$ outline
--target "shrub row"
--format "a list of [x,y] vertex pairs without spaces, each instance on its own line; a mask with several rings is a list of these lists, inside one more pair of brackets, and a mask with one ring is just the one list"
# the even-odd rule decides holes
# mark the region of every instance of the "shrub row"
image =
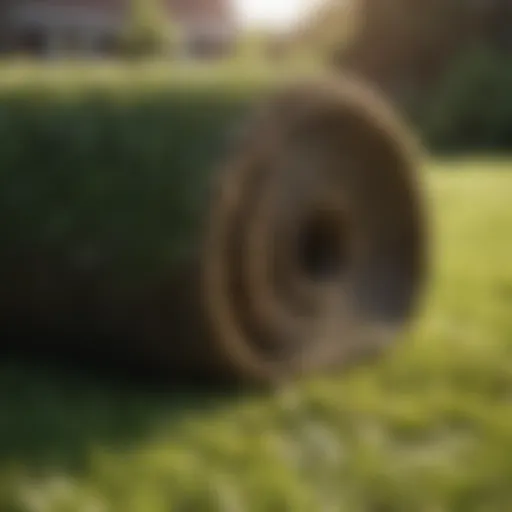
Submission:
[[512,150],[512,54],[498,51],[489,47],[482,46],[470,49],[462,54],[433,92],[421,106],[422,113],[419,119],[419,125],[431,147],[438,151],[483,151]]

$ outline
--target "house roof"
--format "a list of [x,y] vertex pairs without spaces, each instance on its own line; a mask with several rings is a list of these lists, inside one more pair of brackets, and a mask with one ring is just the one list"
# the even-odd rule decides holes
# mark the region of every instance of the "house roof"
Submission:
[[[181,19],[188,19],[196,17],[228,18],[232,17],[233,10],[232,5],[232,0],[163,0],[164,7],[171,13]],[[39,9],[60,7],[68,9],[77,8],[81,9],[86,8],[114,13],[124,12],[129,8],[131,0],[24,0],[10,1],[0,0],[0,5],[3,3],[8,4],[12,7],[17,7],[28,6]]]
[[[68,26],[90,26],[107,28],[120,25],[128,12],[131,0],[15,0],[10,2],[5,18],[17,24],[52,26],[58,23]],[[178,23],[194,27],[199,30],[207,30],[214,27],[222,31],[228,27],[231,31],[235,26],[235,18],[232,7],[232,0],[163,0],[164,6],[168,11],[170,16]]]

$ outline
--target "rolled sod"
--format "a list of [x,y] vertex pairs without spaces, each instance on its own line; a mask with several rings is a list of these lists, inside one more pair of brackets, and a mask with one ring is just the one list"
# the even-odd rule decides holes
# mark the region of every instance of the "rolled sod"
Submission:
[[155,367],[174,377],[234,378],[255,382],[275,383],[305,374],[341,368],[392,344],[413,314],[426,274],[426,234],[423,203],[418,174],[422,153],[406,125],[375,92],[351,78],[319,77],[248,91],[201,87],[118,94],[95,87],[71,94],[34,90],[0,93],[0,216],[1,338],[39,350],[92,355],[99,360],[130,361]]

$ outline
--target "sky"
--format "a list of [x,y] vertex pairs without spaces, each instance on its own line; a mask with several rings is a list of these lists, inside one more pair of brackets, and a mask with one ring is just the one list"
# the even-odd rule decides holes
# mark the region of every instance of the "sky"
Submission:
[[239,18],[244,25],[254,27],[265,26],[273,28],[285,28],[293,24],[300,19],[309,6],[310,8],[315,0],[235,0],[235,5]]

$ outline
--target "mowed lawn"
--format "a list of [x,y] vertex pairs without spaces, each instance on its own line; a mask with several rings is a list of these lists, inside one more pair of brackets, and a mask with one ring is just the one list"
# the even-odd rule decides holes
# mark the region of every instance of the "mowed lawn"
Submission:
[[0,512],[170,512],[174,511],[273,512],[373,512],[512,511],[512,160],[460,160],[431,164],[425,173],[432,223],[433,276],[420,318],[391,353],[375,364],[360,367],[344,375],[299,382],[272,395],[172,392],[133,383],[114,383],[87,376],[87,372],[70,375],[58,369],[9,361],[0,367]]

